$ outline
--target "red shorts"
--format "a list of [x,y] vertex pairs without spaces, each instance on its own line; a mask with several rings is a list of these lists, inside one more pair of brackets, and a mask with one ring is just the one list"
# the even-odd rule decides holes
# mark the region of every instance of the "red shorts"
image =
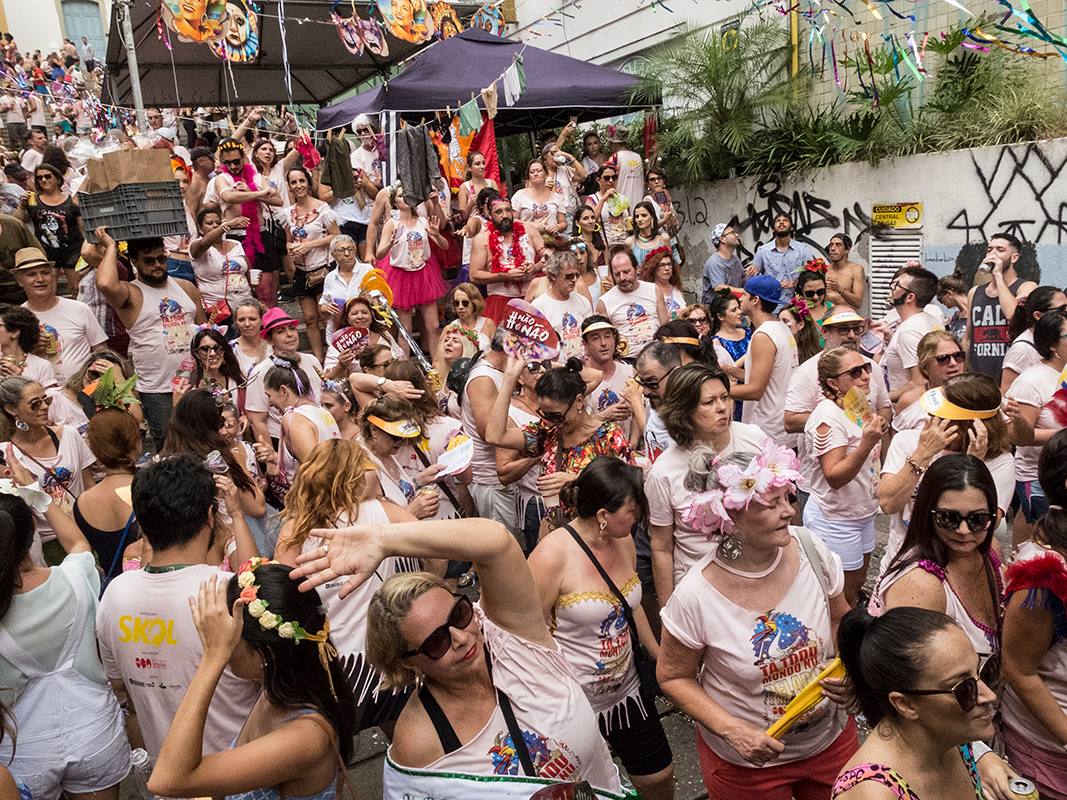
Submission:
[[802,760],[759,768],[737,765],[722,759],[709,748],[699,730],[696,735],[698,753],[703,780],[708,791],[708,800],[792,800],[826,800],[841,769],[859,748],[855,721],[850,716],[848,725],[829,747],[821,752]]

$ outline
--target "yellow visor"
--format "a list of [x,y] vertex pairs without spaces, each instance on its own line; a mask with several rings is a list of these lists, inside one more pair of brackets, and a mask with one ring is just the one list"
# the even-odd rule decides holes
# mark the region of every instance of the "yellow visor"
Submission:
[[964,420],[987,419],[994,417],[1000,412],[999,408],[976,410],[964,408],[950,401],[944,394],[941,388],[935,388],[929,390],[922,395],[920,401],[922,408],[929,414],[942,419],[960,421]]
[[375,415],[371,415],[367,417],[367,421],[389,434],[401,438],[414,438],[421,435],[421,430],[415,422],[408,420],[387,421]]

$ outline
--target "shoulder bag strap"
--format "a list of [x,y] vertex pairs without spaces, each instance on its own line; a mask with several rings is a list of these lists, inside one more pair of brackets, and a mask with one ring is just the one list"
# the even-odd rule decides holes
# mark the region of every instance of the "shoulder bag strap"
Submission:
[[451,753],[459,749],[462,745],[453,727],[447,717],[427,686],[423,684],[418,691],[418,697],[429,717],[437,734],[445,754]]
[[625,597],[613,581],[585,542],[569,523],[565,523],[563,527],[567,530],[578,545],[589,559],[607,585],[610,591],[621,605],[633,638],[633,646],[636,647],[639,643],[639,636],[632,610]]
[[[458,512],[462,515],[462,508],[452,489],[442,479],[435,482],[446,495]],[[412,447],[423,466],[427,468],[431,466],[428,456],[416,442]]]
[[128,537],[130,531],[135,519],[135,514],[131,512],[123,530],[114,556],[105,577],[105,582],[111,580],[114,576],[116,567],[119,563],[124,551]]
[[822,559],[819,554],[814,544],[811,533],[805,527],[799,527],[797,538],[815,574],[824,595],[828,600],[829,586],[829,579],[825,572]]
[[503,691],[498,688],[496,690],[499,705],[503,714],[511,739],[514,748],[518,756],[524,772],[529,777],[539,777],[534,767],[530,754],[521,730],[518,725],[509,699]]

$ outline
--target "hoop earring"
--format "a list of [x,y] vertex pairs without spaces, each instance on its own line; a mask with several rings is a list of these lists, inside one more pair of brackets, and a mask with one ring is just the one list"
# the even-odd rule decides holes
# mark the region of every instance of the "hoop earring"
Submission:
[[16,429],[23,432],[27,431],[29,427],[28,423],[27,423],[20,418],[16,417],[14,423]]
[[606,527],[606,521],[602,520],[600,520],[599,525],[599,533],[603,533]]
[[599,222],[594,224],[593,231],[596,232],[600,232],[601,230],[601,226]]
[[716,553],[719,557],[728,561],[736,561],[741,555],[743,551],[742,543],[740,539],[732,534],[725,534],[719,542]]

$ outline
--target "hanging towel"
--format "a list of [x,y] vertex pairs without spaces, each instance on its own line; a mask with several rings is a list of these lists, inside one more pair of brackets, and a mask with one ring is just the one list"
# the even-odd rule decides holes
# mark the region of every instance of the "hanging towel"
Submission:
[[409,126],[400,130],[395,137],[397,169],[406,203],[413,208],[425,201],[434,190],[433,182],[441,178],[436,148],[432,142],[424,126]]
[[330,186],[334,197],[338,199],[354,197],[355,191],[355,186],[351,161],[351,147],[346,137],[342,134],[328,139],[326,152],[321,171],[321,180],[325,185]]
[[471,100],[461,106],[459,110],[459,115],[460,125],[459,132],[461,136],[466,136],[477,132],[481,125],[481,115],[477,100],[472,98]]
[[482,90],[481,95],[486,110],[487,118],[491,120],[497,115],[498,105],[498,93],[496,81],[488,87]]
[[505,103],[508,107],[514,105],[525,91],[526,87],[526,78],[522,56],[518,56],[511,66],[504,72]]

